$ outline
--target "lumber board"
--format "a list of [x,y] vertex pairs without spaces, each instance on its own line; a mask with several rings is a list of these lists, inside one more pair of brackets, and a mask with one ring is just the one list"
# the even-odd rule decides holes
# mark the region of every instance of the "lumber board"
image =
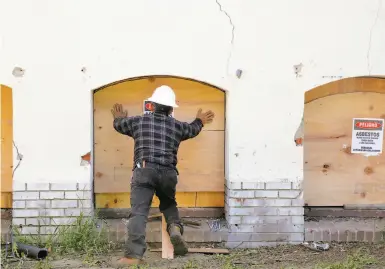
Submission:
[[[205,248],[189,248],[188,251],[190,253],[194,253],[211,254],[230,254],[230,251],[227,249],[223,249]],[[151,252],[160,252],[163,250],[160,248],[156,248],[154,249],[150,249]]]
[[[214,122],[204,127],[201,134],[196,138],[183,142],[180,147],[178,155],[178,169],[180,174],[177,192],[224,192],[224,177],[225,101],[225,93],[206,84],[180,78],[166,77],[156,77],[155,79],[145,78],[121,82],[106,87],[94,93],[94,171],[95,193],[108,193],[129,192],[130,180],[132,176],[133,140],[116,132],[112,126],[112,118],[110,110],[114,103],[121,102],[130,115],[137,115],[142,114],[143,100],[149,97],[157,86],[165,84],[170,85],[175,90],[179,106],[175,111],[175,116],[178,120],[190,122],[195,118],[198,108],[205,110],[211,109],[216,115]],[[213,197],[213,206],[219,202]]]
[[304,201],[309,206],[342,206],[346,204],[362,205],[369,204],[385,204],[385,153],[378,156],[366,157],[360,154],[350,154],[353,118],[385,118],[385,94],[369,92],[354,92],[352,93],[338,94],[318,99],[306,104],[304,116],[305,125],[304,146]]
[[13,200],[12,197],[12,192],[2,192],[0,193],[1,197],[0,204],[0,208],[5,209],[12,209]]
[[[178,167],[179,175],[177,189],[178,192],[224,192],[224,131],[203,131],[200,135],[193,139],[183,142],[179,148]],[[114,135],[107,144],[100,143],[96,140],[95,151],[95,170],[94,174],[95,188],[95,193],[120,192],[129,192],[132,175],[133,145],[133,140],[127,138],[114,133]]]
[[162,258],[165,259],[173,259],[174,257],[174,249],[170,239],[170,237],[167,231],[167,224],[164,216],[162,214],[162,231],[161,229],[162,237]]
[[[12,89],[9,87],[0,84],[0,133],[1,137],[0,142],[0,162],[1,166],[0,183],[0,192],[4,193],[12,192],[13,168],[13,108]],[[2,198],[2,204],[4,201],[4,208],[12,208]],[[8,197],[6,193],[3,197]]]

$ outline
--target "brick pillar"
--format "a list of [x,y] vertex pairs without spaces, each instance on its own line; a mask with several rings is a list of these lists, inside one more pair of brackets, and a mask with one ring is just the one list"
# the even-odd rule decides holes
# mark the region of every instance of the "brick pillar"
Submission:
[[227,247],[232,248],[253,248],[261,246],[275,246],[278,244],[298,244],[303,242],[304,238],[304,203],[302,197],[301,182],[270,182],[266,183],[262,182],[228,182],[226,188],[225,208],[226,218],[229,225],[229,233]]
[[19,228],[22,234],[52,234],[58,225],[64,225],[69,224],[79,216],[82,211],[84,215],[88,215],[92,212],[91,197],[91,190],[89,184],[81,183],[69,183],[65,184],[57,183],[27,183],[13,182],[13,204],[12,223]]

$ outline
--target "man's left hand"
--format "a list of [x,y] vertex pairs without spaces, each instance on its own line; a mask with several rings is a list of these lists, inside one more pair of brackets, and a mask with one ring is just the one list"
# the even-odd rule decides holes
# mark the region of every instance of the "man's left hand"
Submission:
[[123,118],[127,117],[128,113],[127,110],[123,110],[123,108],[121,104],[115,104],[113,107],[113,109],[111,111],[114,118],[114,119],[119,118]]

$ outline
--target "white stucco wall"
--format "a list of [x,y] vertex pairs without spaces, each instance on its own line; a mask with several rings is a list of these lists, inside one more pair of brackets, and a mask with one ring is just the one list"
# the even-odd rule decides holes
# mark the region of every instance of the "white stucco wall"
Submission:
[[[385,74],[385,1],[378,0],[258,1],[252,0],[232,1],[228,0],[196,1],[144,1],[124,0],[106,1],[76,0],[56,1],[0,0],[0,83],[14,88],[14,140],[24,158],[15,174],[15,181],[40,181],[45,182],[90,181],[90,169],[80,166],[80,156],[91,150],[91,90],[120,79],[145,75],[174,75],[192,78],[216,85],[227,90],[227,178],[233,181],[270,181],[280,179],[299,180],[302,176],[302,148],[295,146],[293,138],[302,116],[304,92],[316,86],[344,77]],[[12,76],[12,69],[17,66],[25,68],[25,76],[18,78]],[[293,66],[302,63],[303,67],[297,78]],[[243,69],[243,75],[239,80],[235,75],[236,69]],[[84,66],[87,72],[80,72]]]

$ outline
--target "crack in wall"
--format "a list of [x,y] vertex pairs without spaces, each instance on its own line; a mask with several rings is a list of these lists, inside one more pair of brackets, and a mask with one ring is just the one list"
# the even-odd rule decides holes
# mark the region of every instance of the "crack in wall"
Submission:
[[230,60],[231,60],[234,43],[235,31],[235,25],[234,25],[232,20],[230,16],[226,10],[224,10],[219,0],[215,0],[219,8],[220,12],[226,15],[226,16],[229,20],[230,24],[232,28],[231,34],[231,38],[230,45],[231,45],[229,54],[227,60],[226,70],[227,74],[229,74],[229,70]]
[[13,169],[12,174],[12,178],[14,178],[14,175],[16,171],[19,167],[21,162],[23,159],[23,155],[20,153],[18,148],[15,142],[13,140],[13,145],[15,149],[17,154],[17,158],[18,162],[15,168]]
[[370,65],[370,55],[371,51],[372,37],[373,31],[377,23],[379,16],[380,11],[382,6],[382,0],[378,0],[378,5],[375,19],[374,20],[373,24],[370,30],[369,39],[369,41],[367,53],[367,67],[368,75],[371,75],[371,71],[372,67]]

